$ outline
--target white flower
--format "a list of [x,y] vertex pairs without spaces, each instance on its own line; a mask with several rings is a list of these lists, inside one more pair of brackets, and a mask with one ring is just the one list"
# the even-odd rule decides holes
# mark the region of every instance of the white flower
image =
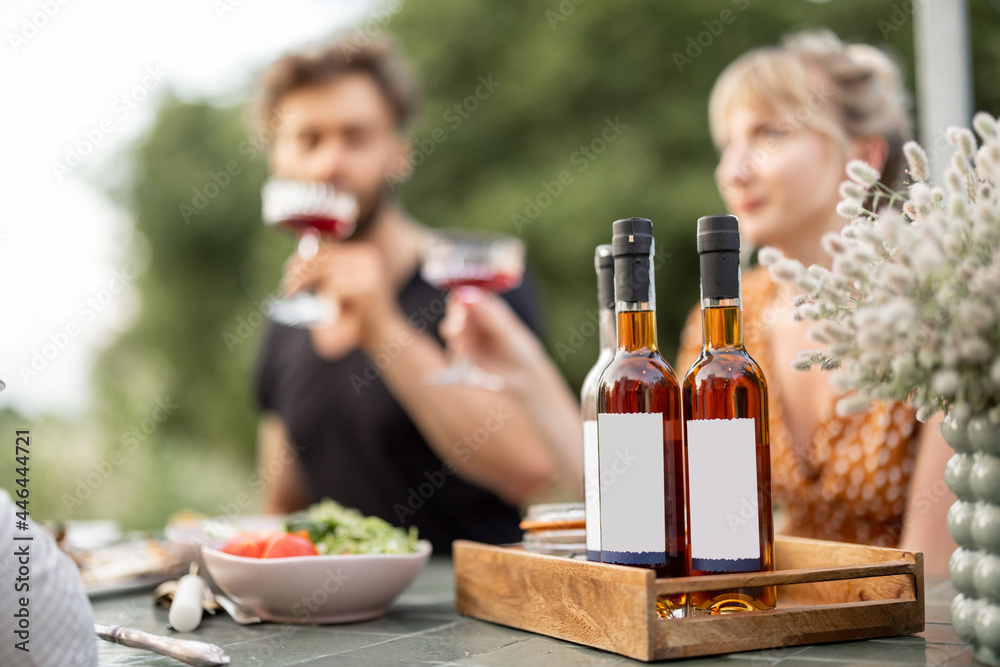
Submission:
[[961,171],[953,166],[949,166],[945,172],[945,180],[950,192],[954,194],[965,192],[965,178]]
[[908,141],[903,146],[903,151],[908,162],[911,175],[916,179],[921,180],[926,180],[928,176],[928,158],[922,147],[914,141]]
[[996,314],[988,307],[984,304],[973,300],[964,300],[958,307],[958,313],[960,320],[974,331],[978,333],[984,331],[992,326],[996,320]]
[[906,329],[910,325],[912,320],[915,315],[915,309],[912,303],[905,299],[901,298],[895,298],[888,302],[883,308],[880,315],[881,320],[886,326]]
[[848,200],[854,200],[862,203],[867,197],[867,192],[862,187],[849,180],[841,183],[839,187],[839,193],[842,199]]
[[787,282],[793,281],[805,271],[804,267],[797,261],[782,257],[768,268],[773,278],[778,281]]
[[849,248],[839,233],[833,232],[829,232],[824,234],[821,240],[824,249],[831,255],[841,255],[847,253]]
[[845,343],[832,343],[827,350],[830,355],[838,358],[842,358],[846,357],[852,353],[853,349],[852,345],[849,343],[843,342]]
[[833,320],[828,320],[822,326],[823,331],[830,340],[847,341],[851,339],[852,333],[845,327],[839,323]]
[[807,293],[812,294],[817,293],[821,285],[820,281],[808,273],[801,274],[795,281],[795,285]]
[[985,181],[992,180],[997,172],[1000,165],[1000,148],[988,145],[984,145],[977,151],[975,159],[976,173],[980,180]]
[[836,210],[838,214],[842,217],[852,220],[862,215],[864,209],[857,200],[849,199],[845,199],[838,203]]
[[836,406],[836,412],[838,416],[844,417],[862,413],[867,411],[871,405],[871,401],[867,398],[858,394],[852,394],[838,400]]
[[960,346],[960,352],[962,357],[966,360],[976,363],[986,362],[992,357],[993,351],[991,347],[983,338],[971,337],[961,341]]
[[958,391],[961,384],[961,377],[955,370],[949,369],[944,369],[935,373],[932,378],[932,388],[934,392],[943,397],[950,397],[955,395]]
[[975,152],[976,143],[975,138],[970,130],[953,126],[946,129],[946,137],[951,144],[955,145],[958,150],[958,154],[967,159],[971,159]]
[[796,370],[804,371],[808,370],[814,365],[821,362],[823,358],[822,352],[818,350],[800,350],[791,363],[791,367]]
[[847,175],[857,184],[863,186],[866,190],[871,188],[878,182],[880,175],[878,171],[864,161],[855,159],[850,161],[846,167]]
[[923,183],[914,183],[910,188],[910,197],[912,202],[919,207],[929,204],[933,201],[930,187]]
[[973,119],[973,126],[981,137],[985,140],[997,137],[997,124],[995,119],[987,113],[981,111],[976,114]]
[[800,306],[793,311],[792,316],[795,321],[814,320],[820,318],[820,310],[813,304],[807,303]]
[[[837,407],[841,413],[867,408],[870,400],[911,401],[923,420],[944,408],[955,418],[988,411],[1000,422],[1000,127],[993,117],[979,113],[974,124],[983,144],[977,147],[975,134],[960,128],[949,129],[948,138],[955,146],[942,188],[927,182],[927,154],[915,144],[908,144],[905,152],[915,181],[909,191],[891,192],[877,181],[877,172],[866,164],[852,160],[847,169],[850,180],[841,185],[838,212],[852,220],[840,233],[823,235],[822,247],[831,260],[832,271],[814,265],[798,273],[793,282],[805,293],[794,300],[796,319],[817,321],[809,339],[827,343],[824,354],[808,351],[797,358],[797,367],[831,369],[831,382],[840,393],[852,390]],[[878,189],[880,209],[870,212],[861,207],[874,187]],[[791,278],[790,266],[778,271]]]
[[914,264],[918,271],[923,273],[932,271],[941,265],[945,258],[937,248],[931,243],[923,243],[920,247],[914,260]]
[[821,370],[826,371],[836,370],[841,367],[841,363],[839,359],[830,357],[826,357],[828,358],[824,358],[820,365]]
[[862,264],[869,264],[873,263],[878,259],[874,252],[868,246],[860,245],[853,248],[850,254],[853,260]]
[[965,177],[971,176],[970,160],[963,158],[957,154],[952,156],[951,165]]
[[958,196],[954,196],[949,200],[948,207],[948,211],[951,216],[955,218],[961,218],[965,216],[966,210],[966,203],[963,197]]
[[760,249],[758,253],[758,260],[759,264],[766,267],[771,265],[783,258],[783,254],[778,250],[769,246],[767,246]]
[[901,292],[905,291],[910,287],[913,282],[913,275],[904,267],[897,264],[891,264],[883,268],[883,274],[887,281],[896,289]]

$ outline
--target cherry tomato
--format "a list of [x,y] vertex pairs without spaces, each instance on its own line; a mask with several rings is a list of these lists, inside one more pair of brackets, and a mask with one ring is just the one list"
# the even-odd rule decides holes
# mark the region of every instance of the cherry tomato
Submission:
[[313,543],[306,536],[308,531],[301,531],[295,534],[287,533],[273,536],[268,540],[260,557],[265,558],[277,558],[301,556],[319,555]]
[[275,535],[268,533],[244,532],[236,535],[232,537],[222,550],[225,553],[242,557],[257,558],[261,557],[267,542]]

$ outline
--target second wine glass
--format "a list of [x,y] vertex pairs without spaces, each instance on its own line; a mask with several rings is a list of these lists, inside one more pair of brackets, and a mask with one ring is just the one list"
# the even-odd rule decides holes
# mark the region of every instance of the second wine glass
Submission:
[[[480,231],[455,229],[434,231],[426,247],[421,276],[430,284],[442,290],[450,291],[467,285],[496,293],[502,293],[521,285],[524,269],[525,246],[521,240],[505,235]],[[438,385],[460,384],[498,391],[504,388],[503,377],[487,371],[474,364],[467,353],[461,352],[454,355],[448,367],[431,375],[428,382]]]

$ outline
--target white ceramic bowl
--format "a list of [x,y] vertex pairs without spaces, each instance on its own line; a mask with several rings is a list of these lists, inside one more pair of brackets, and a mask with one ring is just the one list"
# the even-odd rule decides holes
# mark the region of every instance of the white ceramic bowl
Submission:
[[[207,570],[202,556],[201,548],[204,544],[217,549],[222,548],[234,534],[245,532],[278,532],[282,530],[282,517],[278,515],[249,515],[231,518],[223,516],[215,517],[208,517],[196,522],[178,525],[168,524],[163,531],[168,543],[186,573],[191,562],[198,563],[198,571],[204,576]],[[218,589],[209,575],[206,579],[213,588]]]
[[383,616],[389,604],[411,583],[430,556],[432,546],[425,540],[419,540],[417,553],[411,554],[334,555],[260,559],[230,555],[206,545],[202,547],[202,555],[206,566],[213,579],[224,593],[263,619],[282,623],[329,624],[366,620]]

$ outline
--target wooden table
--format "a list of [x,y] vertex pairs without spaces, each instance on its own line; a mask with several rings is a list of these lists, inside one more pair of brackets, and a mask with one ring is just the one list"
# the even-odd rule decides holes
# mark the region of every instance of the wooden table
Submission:
[[[601,651],[457,615],[454,608],[455,594],[453,570],[450,559],[433,558],[411,587],[396,601],[385,618],[363,623],[316,627],[270,624],[238,626],[225,615],[207,617],[196,632],[182,635],[167,630],[167,610],[154,608],[150,591],[93,600],[96,623],[132,627],[158,634],[180,636],[216,643],[226,648],[234,666],[341,665],[348,667],[401,667],[405,665],[473,665],[515,667],[542,665],[601,667],[613,665],[646,664]],[[831,667],[835,665],[973,665],[971,649],[955,636],[948,621],[949,604],[955,593],[948,581],[928,579],[926,589],[926,631],[918,635],[854,642],[785,648],[655,664],[744,667],[780,664],[784,667]],[[100,665],[182,665],[172,659],[100,641]]]

